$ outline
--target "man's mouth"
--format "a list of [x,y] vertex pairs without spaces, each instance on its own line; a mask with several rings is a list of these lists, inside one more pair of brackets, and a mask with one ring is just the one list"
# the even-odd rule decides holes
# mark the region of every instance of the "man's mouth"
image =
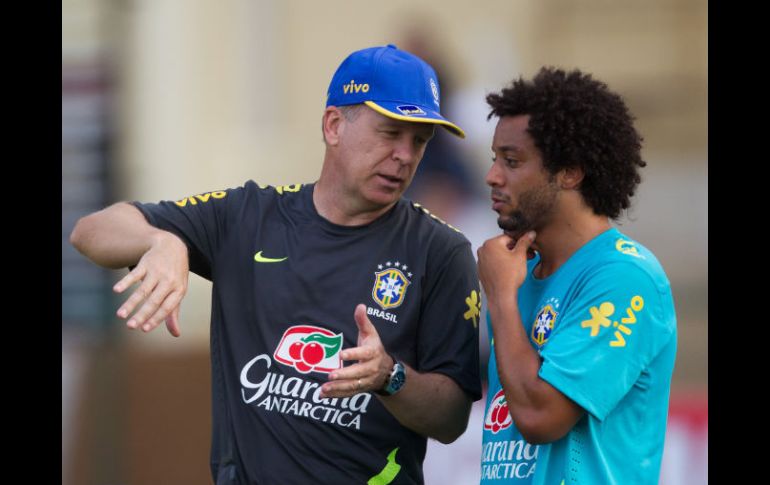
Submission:
[[492,196],[491,198],[492,202],[492,209],[499,212],[504,207],[507,202],[507,199],[493,195]]
[[380,179],[388,183],[386,184],[393,185],[400,185],[403,183],[403,179],[399,177],[385,174],[377,174]]

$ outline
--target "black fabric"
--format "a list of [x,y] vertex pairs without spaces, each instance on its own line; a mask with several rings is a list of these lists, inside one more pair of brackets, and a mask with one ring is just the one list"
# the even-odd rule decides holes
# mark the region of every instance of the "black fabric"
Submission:
[[[386,466],[388,453],[399,447],[395,461],[402,467],[392,484],[423,484],[422,466],[427,439],[400,425],[373,393],[363,393],[348,399],[319,400],[317,394],[338,356],[332,342],[342,334],[342,349],[356,346],[358,333],[353,314],[357,304],[364,303],[388,353],[419,371],[443,373],[456,381],[475,401],[481,398],[478,353],[478,328],[468,316],[467,297],[479,289],[476,266],[468,240],[461,234],[405,199],[370,225],[355,227],[337,226],[319,216],[312,202],[313,184],[278,187],[260,186],[249,180],[243,187],[155,204],[135,203],[151,224],[179,235],[189,247],[190,270],[212,281],[211,347],[213,422],[211,465],[215,483],[262,484],[363,484]],[[398,305],[377,293],[376,275],[391,268],[391,288],[404,287],[400,274],[409,282]],[[287,357],[287,343],[294,339],[299,358]],[[287,260],[257,263],[254,256],[261,251],[261,257]],[[309,370],[300,368],[311,365],[321,354],[325,359]],[[327,332],[312,332],[304,326],[319,327]],[[389,294],[398,302],[397,290]]]

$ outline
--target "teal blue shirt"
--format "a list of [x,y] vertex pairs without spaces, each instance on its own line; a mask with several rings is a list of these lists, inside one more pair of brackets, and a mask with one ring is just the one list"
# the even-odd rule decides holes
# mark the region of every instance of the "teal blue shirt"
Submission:
[[483,434],[481,484],[515,483],[528,484],[658,484],[665,434],[670,385],[676,350],[676,317],[669,282],[660,264],[650,251],[613,228],[597,236],[582,247],[551,276],[537,279],[532,272],[539,261],[539,255],[528,262],[528,275],[518,294],[521,317],[530,342],[542,359],[539,376],[583,408],[587,412],[563,438],[549,444],[531,445],[524,440],[511,419],[497,371],[494,343],[492,338],[489,365],[489,384]]

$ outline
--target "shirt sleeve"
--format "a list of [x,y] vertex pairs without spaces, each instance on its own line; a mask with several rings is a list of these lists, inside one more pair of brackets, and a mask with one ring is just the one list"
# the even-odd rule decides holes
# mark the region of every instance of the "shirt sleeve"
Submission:
[[669,284],[659,284],[643,269],[630,263],[613,263],[590,275],[577,285],[579,289],[556,317],[551,335],[541,350],[542,365],[538,375],[598,419],[603,420],[615,407],[636,383],[640,375],[674,334],[674,328],[667,319],[670,313],[665,306],[671,304]]
[[438,269],[426,288],[418,337],[418,371],[423,372],[435,372],[445,374],[457,382],[460,387],[472,397],[474,401],[481,398],[481,387],[479,369],[479,337],[478,326],[482,324],[480,314],[481,300],[476,263],[473,257],[470,242],[456,247],[448,256],[445,264]]
[[155,227],[171,232],[181,238],[188,248],[190,270],[202,277],[211,280],[211,268],[212,262],[227,229],[228,221],[227,212],[233,201],[242,197],[243,187],[189,196],[177,201],[164,201],[157,203],[146,203],[132,202],[143,214],[149,223]]

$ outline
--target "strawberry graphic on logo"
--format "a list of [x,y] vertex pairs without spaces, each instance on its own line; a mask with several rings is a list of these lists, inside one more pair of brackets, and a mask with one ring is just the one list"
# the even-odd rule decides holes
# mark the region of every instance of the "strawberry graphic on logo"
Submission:
[[274,353],[274,358],[281,363],[293,367],[303,374],[313,371],[327,373],[342,367],[342,361],[339,355],[343,341],[343,335],[334,333],[324,328],[308,325],[300,325],[291,327],[285,331],[281,340]]
[[508,406],[503,389],[497,392],[491,401],[490,406],[484,421],[484,429],[490,430],[495,434],[501,430],[510,427],[512,424],[512,419],[510,415]]

